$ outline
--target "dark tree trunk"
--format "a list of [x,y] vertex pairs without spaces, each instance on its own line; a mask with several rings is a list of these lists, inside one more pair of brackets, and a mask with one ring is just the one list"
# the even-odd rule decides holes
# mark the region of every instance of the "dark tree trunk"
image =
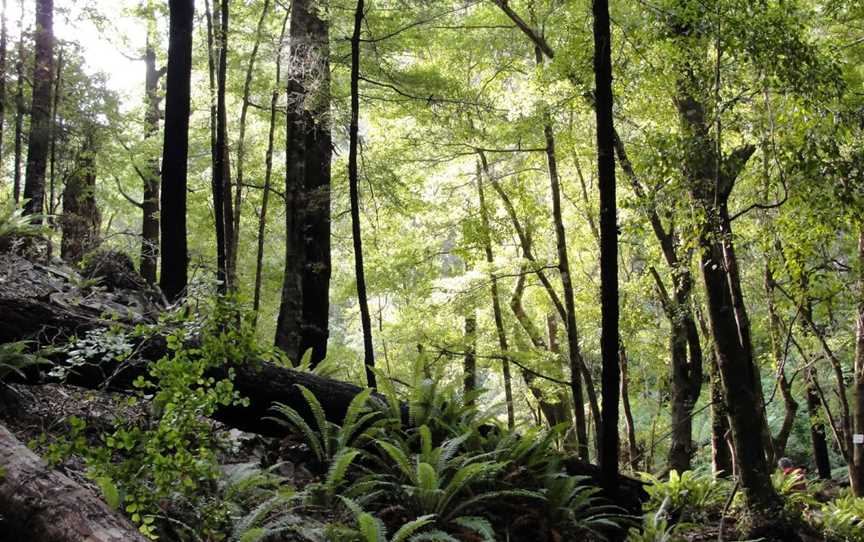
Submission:
[[[860,437],[864,432],[864,226],[862,226],[859,236],[858,253],[859,276],[858,281],[856,347],[853,381],[854,398],[853,417],[854,433]],[[852,457],[854,466],[850,467],[850,481],[854,494],[859,497],[864,496],[864,442],[853,443],[854,451]]]
[[292,7],[290,30],[291,56],[299,61],[292,63],[287,91],[288,103],[286,149],[286,250],[284,282],[275,342],[296,363],[307,349],[311,349],[311,360],[313,367],[326,357],[329,328],[329,285],[331,272],[330,251],[330,164],[332,155],[329,112],[330,100],[329,35],[328,22],[320,17],[309,0],[295,0]]
[[3,512],[0,522],[0,539],[5,541],[74,542],[85,540],[91,542],[143,542],[147,540],[134,525],[89,490],[58,471],[51,469],[25,445],[19,441],[4,427],[0,424],[0,469],[4,473],[0,478],[0,508]]
[[806,387],[808,414],[810,421],[811,448],[813,453],[813,458],[819,478],[825,480],[831,479],[831,469],[830,460],[824,424],[821,420],[822,413],[820,412],[821,404],[815,384],[816,372],[812,367],[807,369],[806,376]]
[[612,112],[613,106],[610,24],[607,0],[594,0],[592,4],[594,40],[594,63],[596,102],[598,168],[600,199],[600,237],[601,298],[602,416],[599,462],[603,487],[611,495],[616,494],[618,482],[618,457],[619,445],[618,424],[619,416],[618,412],[620,375],[618,358],[619,340],[618,319],[617,214],[614,147],[615,137]]
[[[157,280],[157,265],[159,250],[159,169],[158,160],[150,159],[144,171],[142,207],[142,235],[140,261],[140,274],[149,284],[155,284]],[[156,69],[156,53],[154,44],[155,34],[155,25],[150,12],[147,23],[148,27],[145,50],[145,91],[146,109],[144,121],[145,139],[153,138],[158,134],[160,117],[159,102],[159,80],[165,71]]]
[[[215,128],[215,140],[213,144],[212,189],[216,234],[218,291],[223,294],[234,287],[234,282],[228,266],[231,260],[233,233],[233,219],[231,211],[231,196],[227,144],[226,74],[227,70],[227,40],[229,16],[229,0],[222,0],[219,12],[220,23],[216,36],[218,55],[218,64],[216,74],[216,105]],[[213,44],[211,43],[211,59],[213,55]]]
[[257,328],[262,282],[264,247],[268,208],[271,185],[274,146],[278,99],[280,94],[282,55],[285,33],[290,12],[283,17],[276,57],[276,68],[275,83],[271,98],[270,109],[270,116],[267,148],[265,158],[265,174],[263,190],[261,212],[259,217],[257,247],[256,269],[253,302],[254,321]]
[[508,356],[509,349],[500,302],[498,280],[493,268],[494,262],[494,256],[492,251],[491,230],[488,208],[486,204],[481,167],[478,161],[476,175],[479,206],[483,231],[482,235],[486,262],[489,267],[493,314],[498,342],[502,357],[502,366],[508,422],[508,427],[511,431],[515,426],[515,421],[510,364]]
[[711,357],[712,372],[711,377],[711,397],[712,405],[711,409],[712,431],[712,470],[716,477],[731,477],[734,473],[734,469],[729,441],[729,435],[730,431],[727,411],[723,396],[723,385],[716,359],[712,352]]
[[775,283],[770,264],[766,263],[764,271],[764,281],[769,319],[769,328],[776,375],[778,386],[784,401],[784,419],[777,436],[773,438],[772,445],[773,457],[769,459],[769,464],[773,463],[773,459],[785,455],[785,451],[793,426],[799,405],[795,400],[792,394],[791,384],[785,375],[785,358],[782,336],[782,326],[775,303],[774,296]]
[[16,66],[16,74],[17,78],[15,99],[16,109],[15,119],[14,152],[13,193],[13,198],[16,204],[20,203],[21,185],[21,173],[23,138],[24,100],[24,86],[25,82],[24,69],[24,34],[23,11],[23,2],[19,22],[19,32],[18,55]]
[[35,67],[33,77],[33,89],[30,131],[24,189],[25,204],[24,209],[25,214],[38,214],[44,212],[45,180],[50,140],[51,100],[54,73],[53,64],[53,48],[54,44],[53,27],[53,0],[36,0]]
[[477,325],[476,316],[470,315],[465,317],[464,322],[464,330],[465,352],[463,364],[463,387],[464,401],[466,406],[476,404],[472,396],[477,389],[476,358],[476,329]]
[[74,169],[67,178],[62,196],[63,212],[60,223],[62,231],[61,248],[61,258],[65,261],[75,264],[79,263],[84,256],[98,245],[101,219],[101,215],[96,203],[95,195],[96,181],[96,170],[95,155],[96,151],[95,134],[89,133],[85,144],[77,156]]
[[619,353],[620,359],[621,383],[621,392],[622,404],[626,427],[628,443],[628,462],[630,469],[634,472],[639,472],[639,467],[640,453],[636,437],[635,428],[629,397],[629,392],[628,359],[625,348],[622,346]]
[[[57,204],[56,197],[56,151],[59,128],[57,118],[61,98],[63,63],[63,49],[61,46],[58,51],[51,110],[50,132],[49,193],[47,208],[47,212],[53,215],[56,211]],[[49,223],[54,225],[54,220],[49,217]]]
[[161,266],[160,285],[163,292],[169,300],[176,301],[182,296],[187,284],[187,271],[188,259],[186,229],[186,203],[188,140],[192,43],[192,31],[194,15],[194,0],[169,0],[170,16],[164,133],[160,202],[161,246]]
[[[2,159],[2,147],[6,113],[7,93],[6,81],[7,63],[7,0],[2,0],[2,14],[0,14],[0,159]],[[0,180],[2,180],[2,160],[0,160]]]
[[237,264],[241,221],[242,193],[244,186],[245,144],[247,117],[250,102],[251,88],[254,68],[261,41],[263,26],[268,14],[271,0],[264,0],[259,19],[256,28],[253,48],[250,57],[245,76],[237,143],[236,182],[233,210],[233,221],[231,246],[235,249],[231,252],[231,258],[228,263],[228,269],[231,276],[237,278]]
[[[350,116],[348,169],[349,191],[356,284],[364,347],[364,364],[368,386],[372,387],[376,385],[374,369],[375,364],[370,312],[369,313],[363,255],[360,215],[358,165],[359,123],[359,90],[361,33],[364,16],[364,0],[357,0],[351,44],[350,103],[351,111]],[[469,376],[468,369],[468,355],[466,354],[465,366],[466,370],[465,380],[466,392],[468,387],[470,376],[472,388],[474,379],[473,368]],[[465,317],[466,337],[469,330],[469,318]]]

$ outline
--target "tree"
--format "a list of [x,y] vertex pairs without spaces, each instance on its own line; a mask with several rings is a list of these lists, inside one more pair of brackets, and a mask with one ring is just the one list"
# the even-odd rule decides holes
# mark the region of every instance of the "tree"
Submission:
[[19,33],[18,52],[16,64],[16,75],[17,77],[15,99],[15,118],[14,151],[13,192],[13,198],[16,204],[20,201],[21,183],[21,171],[23,144],[24,94],[25,77],[24,76],[24,31],[23,0],[21,0],[20,4]]
[[35,65],[33,76],[33,94],[31,110],[31,119],[24,190],[25,206],[25,214],[38,214],[43,212],[45,192],[45,179],[51,131],[51,99],[54,73],[53,62],[54,37],[53,32],[53,0],[36,0]]
[[604,0],[594,0],[592,5],[594,37],[594,72],[595,76],[598,170],[600,190],[600,229],[601,303],[602,324],[601,341],[602,369],[602,431],[600,437],[600,457],[601,479],[605,489],[613,495],[617,492],[619,440],[618,429],[618,412],[620,371],[618,357],[620,339],[618,325],[619,312],[618,303],[618,237],[614,146],[615,138],[612,109],[613,109],[611,42],[608,2]]
[[288,70],[286,148],[286,243],[284,279],[276,333],[276,343],[295,363],[310,348],[313,367],[326,357],[329,328],[329,288],[331,271],[330,252],[330,166],[332,152],[329,112],[330,99],[329,24],[310,0],[295,0],[292,9],[290,27],[290,50],[291,64]]
[[0,13],[0,156],[2,156],[2,144],[5,122],[6,113],[7,93],[6,81],[7,65],[7,0],[3,0],[2,5],[2,13]]
[[76,264],[91,250],[97,246],[100,232],[101,214],[97,206],[95,197],[96,181],[96,162],[97,144],[95,131],[96,127],[92,126],[86,135],[84,143],[78,154],[73,169],[67,177],[62,196],[63,212],[60,222],[62,231],[61,250],[61,258],[65,261]]
[[182,296],[187,284],[187,266],[188,262],[186,216],[187,169],[190,100],[190,86],[192,62],[192,30],[194,15],[194,0],[170,0],[169,43],[165,103],[165,118],[160,201],[161,251],[161,268],[160,285],[163,292],[169,300],[176,301]]

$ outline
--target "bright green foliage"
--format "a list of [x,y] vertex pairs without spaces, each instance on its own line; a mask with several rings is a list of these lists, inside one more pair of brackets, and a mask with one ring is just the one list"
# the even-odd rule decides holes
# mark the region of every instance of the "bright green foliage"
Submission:
[[9,250],[16,241],[47,235],[50,230],[42,224],[45,219],[44,215],[23,215],[23,207],[16,206],[15,202],[10,199],[0,202],[0,250]]
[[685,522],[697,521],[706,517],[706,513],[709,509],[722,506],[725,496],[722,484],[709,474],[692,471],[686,471],[680,474],[673,469],[665,481],[644,473],[643,478],[648,483],[645,488],[649,495],[649,500],[645,505],[645,510],[657,510],[663,508],[670,517]]
[[30,367],[38,365],[52,365],[51,361],[37,354],[27,352],[31,345],[31,341],[20,341],[0,344],[0,384],[11,374],[14,374],[24,378],[24,370]]
[[821,522],[826,534],[836,537],[847,542],[864,542],[864,498],[858,498],[848,495],[839,498],[823,506],[821,513]]
[[[337,542],[413,542],[420,539],[414,534],[434,522],[434,515],[427,515],[419,517],[403,525],[388,539],[386,527],[382,521],[365,511],[354,501],[348,498],[340,496],[340,500],[353,515],[356,525],[355,529],[349,528],[331,527],[329,534]],[[426,531],[427,535],[435,531]]]
[[599,538],[604,537],[604,531],[613,531],[620,528],[624,518],[621,508],[606,503],[597,495],[600,489],[586,483],[586,477],[570,476],[559,473],[550,473],[544,477],[545,487],[544,493],[547,525],[563,537],[576,538],[591,534]]

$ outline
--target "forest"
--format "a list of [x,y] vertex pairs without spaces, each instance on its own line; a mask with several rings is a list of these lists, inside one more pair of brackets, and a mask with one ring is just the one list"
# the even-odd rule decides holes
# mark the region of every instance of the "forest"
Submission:
[[0,0],[0,542],[271,542],[864,541],[864,2],[849,0]]

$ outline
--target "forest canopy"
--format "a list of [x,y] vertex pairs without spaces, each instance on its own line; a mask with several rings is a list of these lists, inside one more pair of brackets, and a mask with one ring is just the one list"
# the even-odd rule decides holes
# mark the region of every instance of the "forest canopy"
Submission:
[[0,24],[0,532],[0,541],[11,540],[531,540],[864,540],[864,4],[850,0],[3,0]]

